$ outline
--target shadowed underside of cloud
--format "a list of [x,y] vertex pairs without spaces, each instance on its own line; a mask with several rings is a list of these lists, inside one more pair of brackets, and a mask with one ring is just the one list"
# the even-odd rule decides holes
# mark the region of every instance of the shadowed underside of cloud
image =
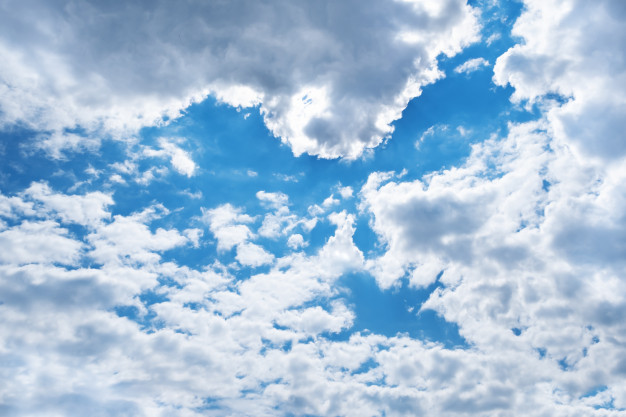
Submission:
[[1,119],[4,126],[17,123],[49,132],[41,136],[41,146],[57,156],[62,149],[88,146],[89,141],[64,130],[82,127],[86,136],[96,136],[96,132],[122,137],[133,134],[139,127],[162,123],[164,119],[176,117],[191,103],[202,99],[209,93],[234,106],[260,106],[267,127],[298,155],[304,152],[326,158],[357,158],[365,148],[375,147],[394,130],[389,124],[398,118],[410,99],[420,94],[420,88],[441,77],[436,60],[439,54],[453,55],[478,37],[477,13],[462,0],[430,1],[264,2],[242,0],[223,2],[157,2],[43,1],[4,1],[0,15],[0,98]]

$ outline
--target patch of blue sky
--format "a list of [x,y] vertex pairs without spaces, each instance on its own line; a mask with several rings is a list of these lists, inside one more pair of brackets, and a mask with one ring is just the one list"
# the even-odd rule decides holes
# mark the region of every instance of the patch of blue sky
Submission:
[[124,317],[138,324],[140,328],[148,333],[154,332],[157,329],[164,328],[164,323],[157,318],[157,314],[150,308],[152,305],[161,303],[169,300],[167,297],[157,291],[149,290],[142,293],[137,296],[138,300],[142,303],[146,310],[142,313],[135,305],[121,305],[117,306],[112,309],[115,314],[120,317]]
[[330,340],[345,340],[355,332],[369,332],[390,337],[396,336],[400,334],[422,340],[441,343],[447,348],[464,348],[469,346],[466,340],[461,336],[457,324],[448,322],[433,310],[426,310],[420,311],[420,308],[434,290],[442,284],[438,281],[425,288],[416,289],[408,286],[405,280],[401,286],[383,291],[369,274],[360,273],[345,275],[337,284],[344,288],[343,296],[346,302],[353,310],[355,314],[355,321],[351,328],[341,333],[327,335]]

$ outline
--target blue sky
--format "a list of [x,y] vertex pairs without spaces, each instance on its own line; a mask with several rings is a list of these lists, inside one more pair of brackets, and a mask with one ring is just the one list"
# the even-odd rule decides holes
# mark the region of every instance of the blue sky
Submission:
[[403,416],[626,415],[626,326],[626,228],[624,66],[626,10],[619,1],[465,1],[255,2],[106,3],[33,0],[0,5],[0,184],[0,377],[0,415],[205,416]]

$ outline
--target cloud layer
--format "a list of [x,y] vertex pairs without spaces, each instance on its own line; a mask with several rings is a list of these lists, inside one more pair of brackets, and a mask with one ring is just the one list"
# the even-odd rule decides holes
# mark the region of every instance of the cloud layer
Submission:
[[[513,31],[523,41],[495,60],[494,82],[514,87],[513,101],[536,109],[534,120],[514,123],[473,145],[468,156],[455,166],[409,179],[407,172],[373,171],[358,179],[314,177],[325,185],[324,193],[275,179],[298,171],[267,173],[263,163],[204,184],[208,169],[186,150],[186,138],[158,135],[151,146],[136,143],[136,153],[98,169],[85,165],[91,179],[62,191],[40,180],[0,193],[0,415],[197,416],[339,415],[344,416],[623,416],[626,409],[626,157],[623,144],[624,8],[621,2],[527,1]],[[0,4],[0,103],[4,127],[20,123],[35,130],[52,159],[61,157],[63,150],[97,146],[99,134],[134,135],[138,127],[157,123],[210,93],[233,105],[258,105],[267,126],[297,153],[354,158],[392,132],[389,125],[421,87],[441,77],[435,63],[439,53],[452,54],[477,37],[477,15],[463,2],[272,2],[151,3],[23,1]],[[434,311],[457,329],[464,343],[453,347],[401,332],[386,335],[356,328],[360,318],[345,277],[373,275],[384,296],[429,291],[420,302],[403,300],[413,320]],[[430,135],[452,139],[448,125],[434,124],[411,149]],[[485,66],[486,58],[451,64],[462,72]],[[228,187],[238,188],[239,202],[224,202],[218,194]],[[175,190],[176,200],[163,201],[165,188],[184,183],[185,191]],[[127,196],[133,178],[145,197]],[[169,177],[163,163],[167,159],[177,174]],[[330,171],[338,161],[317,161]],[[93,186],[101,175],[102,189]]]
[[161,123],[164,118],[177,117],[182,109],[210,93],[235,106],[259,105],[267,127],[298,155],[305,152],[327,158],[359,156],[365,148],[377,146],[393,130],[390,123],[398,118],[410,99],[420,94],[420,88],[441,77],[435,58],[441,54],[453,55],[477,38],[478,26],[476,12],[460,0],[432,1],[309,2],[305,3],[238,1],[201,3],[192,1],[151,3],[148,9],[144,3],[43,1],[5,1],[0,14],[0,48],[3,58],[0,68],[2,124],[24,123],[27,127],[51,132],[40,138],[51,152],[82,146],[81,139],[63,129],[83,128],[87,134],[99,131],[123,138],[142,126]]

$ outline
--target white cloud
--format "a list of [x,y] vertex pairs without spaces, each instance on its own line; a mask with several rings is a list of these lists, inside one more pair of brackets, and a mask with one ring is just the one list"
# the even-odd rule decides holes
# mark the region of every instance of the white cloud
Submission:
[[200,229],[195,228],[191,229],[185,229],[183,233],[186,238],[191,242],[194,247],[199,247],[199,243],[200,239],[203,235],[204,232]]
[[[548,115],[533,122],[509,126],[507,137],[490,139],[473,146],[471,154],[462,165],[409,181],[394,173],[372,173],[359,193],[361,210],[372,215],[372,226],[381,239],[383,256],[366,260],[354,243],[355,216],[345,211],[327,216],[337,229],[320,250],[311,255],[300,252],[277,256],[253,240],[255,219],[229,203],[203,212],[203,219],[218,241],[218,252],[197,270],[161,259],[161,252],[190,243],[199,244],[200,230],[151,228],[150,223],[169,212],[157,205],[131,215],[109,217],[110,196],[103,194],[65,195],[39,182],[14,196],[0,196],[0,382],[0,411],[14,416],[91,414],[192,416],[211,415],[315,415],[604,416],[620,416],[626,406],[626,327],[625,238],[626,172],[622,154],[612,155],[604,165],[570,150],[577,140],[557,128],[567,107],[547,107]],[[413,286],[428,286],[442,270],[440,284],[420,311],[431,308],[456,325],[471,347],[454,349],[408,337],[353,333],[346,341],[324,335],[350,328],[356,317],[337,289],[341,275],[367,268],[384,288],[395,285],[404,277]],[[234,278],[218,259],[235,246],[238,261],[249,266],[268,264],[267,272]],[[295,216],[286,208],[287,197],[264,194],[274,220]],[[312,221],[296,217],[277,229],[282,235],[288,225]],[[231,92],[241,100],[255,100],[248,90]],[[99,269],[79,267],[80,260],[95,260]],[[115,312],[133,310],[136,322]],[[288,242],[303,243],[303,236],[292,233]],[[87,234],[70,233],[65,222]],[[579,93],[574,100],[591,105]],[[624,9],[612,3],[616,16]],[[568,24],[555,13],[555,23]]]
[[[513,99],[519,101],[528,100],[532,103],[538,102],[548,107],[548,116],[556,139],[564,141],[577,149],[581,156],[596,157],[609,161],[626,156],[626,143],[623,139],[623,133],[626,129],[626,105],[623,99],[626,95],[626,72],[623,64],[626,47],[623,2],[607,0],[591,3],[576,0],[560,1],[526,0],[524,11],[515,24],[513,34],[522,38],[524,42],[511,48],[497,60],[494,70],[494,81],[501,85],[509,84],[515,88]],[[550,94],[559,95],[568,102],[561,105],[551,99]]]
[[477,58],[471,59],[458,66],[454,70],[454,72],[459,73],[463,73],[468,74],[477,71],[481,69],[481,67],[486,67],[490,65],[489,61],[481,57]]
[[[53,133],[40,141],[56,156],[64,149],[94,144],[106,133],[122,138],[143,127],[179,116],[181,110],[211,93],[224,102],[237,106],[259,105],[267,127],[298,155],[304,152],[325,157],[357,157],[366,148],[374,147],[393,130],[390,124],[399,117],[410,99],[420,94],[421,87],[441,78],[435,59],[442,53],[451,56],[478,38],[477,13],[462,0],[453,0],[433,5],[432,1],[347,3],[325,2],[308,5],[282,1],[269,4],[247,1],[174,5],[164,1],[151,6],[149,11],[142,5],[88,3],[78,6],[70,2],[9,2],[0,19],[0,53],[4,58],[0,67],[2,124],[22,123],[34,129]],[[175,167],[185,175],[193,174],[188,158],[177,152]],[[79,126],[86,130],[86,134],[63,134],[63,129]],[[30,27],[29,36],[16,36],[21,27]]]
[[229,250],[237,245],[245,242],[254,235],[246,224],[254,221],[254,219],[248,215],[241,212],[244,211],[229,204],[225,204],[216,208],[208,210],[204,209],[202,219],[208,225],[210,230],[218,240],[217,250]]
[[292,182],[297,183],[299,180],[296,176],[292,175],[290,175],[275,173],[274,176],[282,181],[287,182]]
[[272,263],[274,256],[266,251],[261,246],[251,243],[242,243],[237,246],[236,253],[236,258],[239,263],[245,266],[249,266],[256,267]]
[[114,174],[109,177],[109,181],[113,183],[122,184],[126,184],[126,182],[121,175],[117,174]]
[[258,191],[256,196],[262,203],[267,208],[273,209],[273,212],[268,213],[264,216],[262,224],[258,231],[258,235],[269,238],[275,238],[290,233],[296,228],[300,226],[305,230],[308,231],[314,227],[316,220],[315,218],[308,219],[299,217],[291,212],[287,206],[289,199],[287,195],[279,192],[275,193],[271,193],[263,191]]
[[[549,239],[561,230],[590,225],[614,227],[622,213],[624,173],[616,169],[603,171],[572,158],[563,147],[546,153],[543,122],[512,127],[510,137],[476,145],[466,165],[410,182],[388,173],[373,174],[360,193],[366,210],[376,210],[376,222],[388,222],[395,231],[387,236],[391,247],[413,249],[394,253],[412,265],[413,284],[425,285],[443,268],[442,287],[427,302],[449,320],[457,322],[463,335],[473,344],[471,349],[452,349],[400,335],[393,337],[353,333],[348,340],[336,341],[324,335],[348,329],[356,318],[350,306],[337,297],[337,281],[343,274],[363,269],[364,257],[352,241],[355,217],[345,211],[328,216],[337,231],[316,254],[308,256],[301,252],[275,258],[264,248],[245,239],[236,244],[238,259],[249,266],[271,263],[267,271],[236,280],[218,263],[196,270],[160,260],[159,252],[195,239],[198,229],[150,231],[146,224],[169,212],[159,205],[100,225],[85,241],[84,255],[104,263],[100,270],[54,266],[42,258],[28,260],[41,263],[18,266],[13,256],[0,266],[2,374],[13,382],[2,387],[4,409],[19,417],[53,411],[62,415],[98,408],[105,415],[133,414],[204,415],[207,401],[218,407],[219,414],[274,415],[278,407],[282,413],[325,415],[407,415],[421,410],[426,415],[526,415],[538,412],[547,415],[603,415],[592,407],[611,397],[618,408],[624,401],[620,363],[623,353],[621,313],[625,294],[619,259],[579,257],[577,248]],[[418,219],[384,217],[396,206],[428,207],[434,201],[460,205],[449,213],[424,210],[435,231],[426,245],[400,229],[419,230]],[[450,220],[469,207],[482,192],[494,197],[470,237],[445,228]],[[228,204],[204,213],[204,219],[214,230],[237,225],[251,227],[254,219]],[[112,312],[121,306],[134,307],[141,325]],[[466,238],[475,255],[469,260],[461,256],[454,243]],[[9,199],[11,209],[1,213],[26,212],[30,206]],[[599,384],[607,385],[606,394],[580,398]],[[141,301],[143,291],[151,291],[160,298],[150,305]],[[527,254],[516,260],[515,244],[527,247]],[[565,358],[573,369],[561,371],[557,360]],[[7,237],[7,246],[18,246],[15,234]],[[553,183],[549,191],[542,190],[542,177]],[[518,337],[510,330],[513,326],[524,329]],[[542,360],[535,348],[547,349]],[[162,287],[156,278],[174,283]],[[595,183],[595,193],[582,193]],[[619,228],[604,236],[620,236]],[[47,385],[31,383],[45,377]],[[544,216],[535,213],[538,206],[544,208]],[[116,256],[103,256],[103,247]]]
[[350,326],[355,317],[353,313],[342,304],[336,303],[330,313],[318,306],[298,311],[288,310],[281,314],[276,320],[279,325],[283,326],[287,326],[297,331],[304,332],[308,334],[318,334],[327,331],[336,333]]
[[353,195],[353,188],[349,186],[340,186],[339,188],[338,186],[338,191],[342,198],[344,199],[348,199],[352,197]]
[[159,141],[160,150],[148,148],[144,149],[144,154],[149,157],[166,157],[170,158],[171,163],[175,170],[181,174],[190,177],[194,175],[197,167],[193,160],[190,157],[189,153],[178,147],[175,143],[180,141],[180,139],[176,139],[160,138]]
[[67,229],[62,228],[56,223],[52,221],[35,222],[25,221],[18,226],[0,232],[0,263],[24,264],[35,263],[59,263],[67,265],[73,265],[79,260],[82,244],[70,237]]
[[[457,323],[461,333],[472,345],[489,370],[500,358],[516,357],[515,362],[526,368],[526,375],[511,385],[501,385],[501,392],[520,392],[522,386],[533,385],[547,377],[552,389],[564,393],[558,397],[528,390],[528,399],[537,409],[558,410],[557,403],[566,404],[563,413],[586,413],[580,398],[598,385],[607,385],[616,403],[625,404],[626,397],[614,390],[620,384],[614,358],[624,355],[622,343],[611,339],[623,326],[616,318],[626,307],[623,284],[619,279],[624,267],[626,226],[618,208],[624,205],[624,168],[595,166],[592,161],[581,160],[547,134],[550,121],[541,121],[511,126],[508,138],[494,138],[473,146],[472,153],[463,166],[433,173],[417,181],[399,181],[390,173],[373,173],[361,192],[362,207],[374,215],[373,227],[386,247],[384,255],[367,261],[366,265],[384,289],[395,284],[404,277],[413,285],[420,287],[433,283],[440,272],[442,288],[436,289],[422,309],[435,309],[449,321]],[[516,409],[504,397],[497,405],[480,402],[481,391],[461,390],[458,398],[474,398],[463,405],[463,409],[479,411],[490,407]],[[441,406],[451,412],[458,407],[458,403],[447,399]],[[405,375],[414,376],[417,384],[424,370],[398,375],[397,383]],[[467,358],[459,359],[459,373],[471,368]],[[564,362],[569,368],[566,372],[561,367]],[[600,369],[614,369],[596,374]]]
[[494,42],[502,38],[500,33],[492,33],[485,41],[485,43],[489,46]]
[[355,230],[354,226],[355,216],[344,211],[328,215],[328,220],[333,224],[337,226],[337,230],[334,236],[330,237],[323,248],[321,249],[319,254],[320,262],[330,267],[342,270],[361,270],[364,263],[363,253],[357,248],[352,239]]
[[331,194],[330,196],[325,199],[322,203],[322,207],[327,210],[328,209],[333,206],[339,204],[340,202],[338,199],[334,198],[334,194]]
[[82,195],[67,195],[60,193],[56,193],[45,183],[34,183],[21,194],[25,197],[31,199],[40,204],[39,210],[42,215],[49,213],[54,213],[62,220],[66,222],[76,223],[87,226],[96,227],[103,220],[110,218],[110,213],[105,209],[114,203],[110,195],[99,192],[93,192]]
[[276,238],[293,230],[296,226],[302,222],[296,215],[290,213],[289,208],[284,206],[278,208],[273,212],[265,215],[261,226],[258,231],[259,235],[270,238]]
[[308,246],[308,242],[305,242],[303,236],[300,234],[293,234],[288,238],[287,245],[291,248],[295,250],[299,249],[300,248]]
[[[103,263],[132,262],[149,263],[158,261],[160,257],[156,252],[164,251],[188,243],[188,238],[176,230],[159,228],[153,233],[146,224],[153,218],[153,210],[149,210],[129,216],[116,215],[111,223],[102,226],[88,236],[88,241],[94,246],[90,254],[96,261]],[[194,238],[193,232],[190,238]]]

